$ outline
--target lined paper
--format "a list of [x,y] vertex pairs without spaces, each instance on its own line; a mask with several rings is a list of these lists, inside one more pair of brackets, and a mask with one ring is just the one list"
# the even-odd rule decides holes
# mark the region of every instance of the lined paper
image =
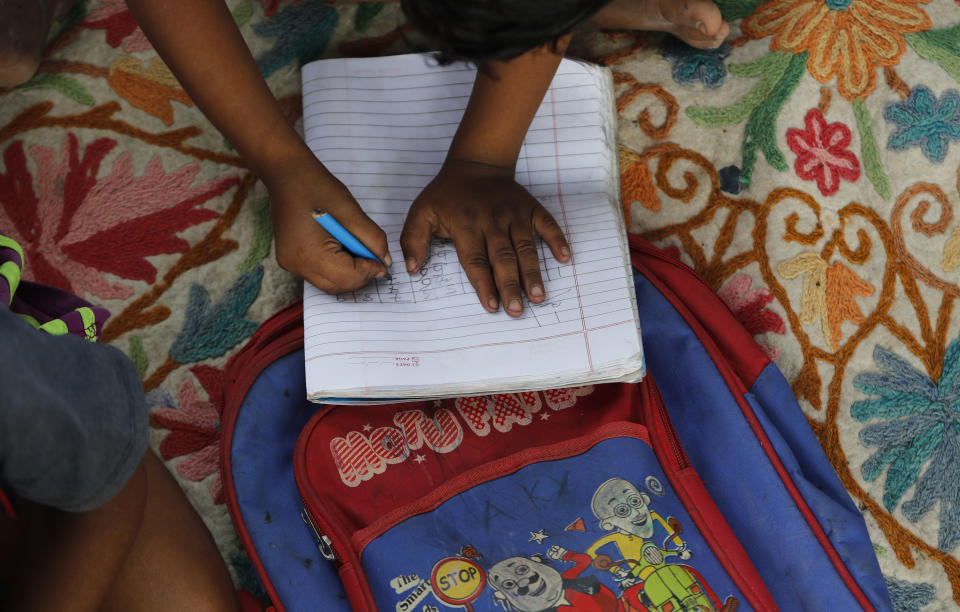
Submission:
[[547,299],[542,304],[525,303],[522,318],[484,310],[460,265],[452,242],[434,239],[424,268],[411,277],[403,268],[399,237],[410,204],[440,169],[472,89],[476,69],[465,65],[436,66],[424,54],[377,58],[320,60],[303,66],[304,139],[320,160],[347,186],[370,217],[386,232],[394,262],[392,280],[381,279],[352,294],[332,296],[304,283],[304,346],[308,397],[312,399],[435,397],[548,388],[608,380],[638,378],[643,366],[636,305],[619,202],[615,152],[615,120],[609,71],[564,59],[532,123],[518,161],[516,179],[552,213],[569,239],[573,263],[559,264],[541,241],[541,267]]

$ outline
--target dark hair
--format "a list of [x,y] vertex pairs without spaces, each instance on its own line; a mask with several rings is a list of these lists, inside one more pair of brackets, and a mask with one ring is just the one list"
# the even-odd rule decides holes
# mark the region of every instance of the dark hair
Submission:
[[463,60],[479,63],[487,61],[511,59],[537,47],[552,43],[584,23],[611,0],[401,0],[402,8],[411,23],[432,43],[439,47],[437,59],[442,64]]

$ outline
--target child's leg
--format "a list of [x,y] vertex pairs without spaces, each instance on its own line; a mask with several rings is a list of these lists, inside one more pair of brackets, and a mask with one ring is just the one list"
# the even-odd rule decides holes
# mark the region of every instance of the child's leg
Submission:
[[53,22],[65,13],[74,2],[71,0],[0,0],[0,88],[12,87],[21,84],[33,76],[42,58],[44,48]]
[[0,540],[12,545],[4,551],[2,565],[11,569],[1,579],[8,587],[6,609],[30,611],[93,610],[124,610],[217,611],[236,610],[235,594],[228,573],[209,533],[171,476],[152,452],[148,451],[134,475],[117,495],[93,511],[73,514],[26,503],[21,519],[0,519]]
[[729,34],[729,26],[724,21],[718,8],[712,0],[612,0],[594,16],[590,23],[596,27],[608,29],[656,30],[671,33],[692,46],[705,49],[718,47]]
[[208,612],[237,610],[235,591],[223,560],[209,532],[171,475],[152,452],[148,451],[144,460],[147,482],[147,499],[141,527],[131,550],[101,610],[129,612],[158,610]]
[[96,610],[107,593],[139,530],[146,497],[146,475],[142,464],[121,491],[103,505],[89,512],[70,513],[25,501],[18,504],[18,518],[4,520],[5,532],[14,545],[5,551],[4,567],[10,571],[1,578],[7,587],[6,610],[63,610],[66,601],[77,610]]

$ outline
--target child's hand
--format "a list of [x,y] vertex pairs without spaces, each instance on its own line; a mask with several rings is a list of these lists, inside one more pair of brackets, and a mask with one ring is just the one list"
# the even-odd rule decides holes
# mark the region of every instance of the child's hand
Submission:
[[385,234],[362,210],[344,185],[317,163],[310,162],[304,168],[292,169],[265,180],[270,194],[277,262],[281,267],[303,278],[326,293],[337,294],[352,291],[369,283],[373,278],[385,276],[385,266],[368,259],[351,255],[312,218],[311,213],[315,207],[328,212],[387,265],[391,263]]
[[569,261],[569,246],[558,224],[542,205],[514,180],[514,170],[477,162],[448,159],[439,173],[414,202],[408,214],[400,239],[408,272],[414,273],[423,265],[432,235],[452,239],[463,267],[481,302],[488,311],[495,312],[501,300],[508,315],[519,316],[522,312],[522,291],[535,303],[544,300],[536,237],[543,237],[557,261]]

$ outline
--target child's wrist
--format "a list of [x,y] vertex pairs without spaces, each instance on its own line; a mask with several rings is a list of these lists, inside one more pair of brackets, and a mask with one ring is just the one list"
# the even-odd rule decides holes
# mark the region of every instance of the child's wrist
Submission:
[[332,182],[336,180],[308,148],[304,147],[302,149],[294,148],[284,151],[275,151],[259,156],[263,159],[252,160],[250,164],[251,168],[270,190],[274,186],[293,179],[298,176],[321,173],[329,177]]
[[470,162],[514,170],[522,144],[503,142],[500,138],[491,139],[484,133],[475,133],[469,130],[464,130],[462,125],[450,146],[445,162],[456,161]]
[[444,167],[450,168],[455,167],[471,167],[479,171],[492,174],[507,174],[514,175],[516,166],[517,158],[504,158],[482,155],[477,155],[471,156],[451,151],[448,155],[444,162]]
[[258,137],[246,144],[245,151],[240,151],[248,165],[260,179],[269,184],[296,170],[321,164],[294,128],[282,117],[278,117],[269,128],[260,127]]

